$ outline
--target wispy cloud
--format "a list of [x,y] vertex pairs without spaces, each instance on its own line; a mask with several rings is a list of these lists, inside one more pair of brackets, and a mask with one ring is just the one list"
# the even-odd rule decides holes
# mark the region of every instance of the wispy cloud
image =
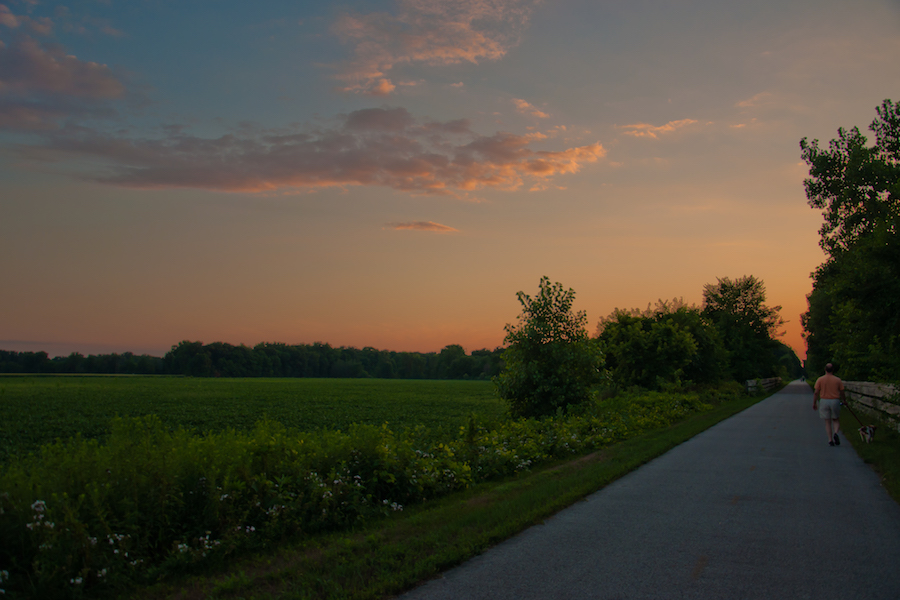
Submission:
[[774,99],[772,94],[768,92],[761,92],[748,99],[738,102],[735,106],[739,108],[753,108],[765,105],[769,105],[773,103]]
[[451,233],[460,231],[454,228],[430,221],[418,221],[414,222],[401,222],[389,223],[385,226],[395,230],[408,230],[423,231],[439,233]]
[[396,88],[391,73],[399,66],[411,64],[441,66],[501,59],[517,42],[528,23],[537,0],[456,0],[452,2],[437,0],[398,0],[396,13],[346,13],[337,20],[331,30],[345,43],[352,46],[355,58],[343,67],[337,78],[342,82],[342,91],[378,96],[390,95]]
[[126,91],[125,86],[106,65],[81,60],[65,52],[61,46],[52,43],[44,44],[27,35],[19,35],[9,46],[0,40],[0,130],[45,131],[58,128],[60,123],[73,116],[107,117],[116,113],[109,102],[122,98]]
[[0,94],[6,96],[12,94],[24,96],[35,94],[58,94],[83,98],[107,99],[120,97],[124,92],[125,88],[106,65],[83,61],[74,56],[65,54],[62,48],[57,46],[45,47],[31,37],[23,36],[10,45],[0,45]]
[[351,112],[335,127],[310,131],[231,134],[215,138],[199,138],[174,129],[160,138],[130,138],[97,132],[86,128],[66,128],[46,136],[44,144],[22,148],[32,159],[63,160],[68,157],[92,157],[107,165],[105,173],[91,177],[94,181],[134,188],[191,188],[236,192],[280,191],[338,186],[376,185],[419,194],[445,194],[462,196],[479,189],[517,190],[526,184],[544,183],[557,176],[574,173],[605,156],[606,152],[600,143],[554,151],[533,149],[528,146],[541,137],[500,132],[487,136],[471,131],[468,121],[420,122],[402,108],[378,108]]
[[672,121],[660,126],[656,126],[646,123],[640,123],[622,126],[620,128],[624,129],[624,134],[636,137],[658,138],[659,136],[671,133],[697,123],[695,119],[681,119],[683,120]]
[[513,99],[512,101],[515,105],[518,113],[544,119],[550,117],[550,115],[538,109],[534,106],[526,101],[521,99]]

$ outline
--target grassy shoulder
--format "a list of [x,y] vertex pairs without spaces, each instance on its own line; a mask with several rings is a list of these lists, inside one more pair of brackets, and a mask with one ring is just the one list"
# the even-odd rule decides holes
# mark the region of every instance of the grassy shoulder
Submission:
[[840,417],[841,429],[844,434],[844,439],[848,440],[862,459],[873,468],[880,477],[882,484],[893,498],[900,504],[900,434],[885,423],[856,410],[856,414],[866,426],[870,424],[877,427],[874,441],[868,444],[863,441],[858,433],[859,423],[849,411],[843,410]]
[[505,480],[483,483],[466,490],[412,508],[353,531],[319,536],[254,557],[232,561],[214,574],[197,575],[144,589],[127,596],[132,600],[215,598],[276,599],[376,599],[402,592],[475,555],[550,516],[712,426],[758,402],[763,396],[727,401],[712,410],[695,414],[673,425],[651,431],[575,459],[559,461]]

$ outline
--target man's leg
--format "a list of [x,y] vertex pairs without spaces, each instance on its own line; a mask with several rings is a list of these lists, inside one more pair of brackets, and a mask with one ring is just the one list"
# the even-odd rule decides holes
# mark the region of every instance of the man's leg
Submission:
[[840,423],[838,418],[836,418],[832,420],[833,429],[833,433],[835,434],[839,433],[840,429]]
[[832,419],[826,418],[824,421],[829,443],[833,444],[833,438]]

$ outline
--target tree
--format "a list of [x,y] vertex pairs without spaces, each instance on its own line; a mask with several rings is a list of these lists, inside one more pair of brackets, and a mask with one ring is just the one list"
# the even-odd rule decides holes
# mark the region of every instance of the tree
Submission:
[[520,291],[517,296],[523,310],[515,325],[507,324],[505,341],[508,347],[503,354],[505,366],[495,381],[500,397],[507,401],[512,415],[529,417],[552,414],[588,399],[591,387],[600,381],[602,376],[603,354],[597,341],[590,338],[585,328],[587,317],[583,311],[575,313],[572,309],[575,293],[571,288],[565,290],[560,283],[551,284],[546,276],[540,280],[538,296],[532,297]]
[[867,140],[856,126],[849,130],[838,128],[838,138],[831,141],[827,150],[820,149],[818,139],[808,143],[805,137],[800,142],[802,159],[810,166],[810,177],[803,182],[810,207],[822,209],[825,221],[820,230],[822,248],[832,257],[851,249],[859,239],[873,232],[879,224],[900,217],[900,110],[900,106],[887,99],[876,109],[877,117],[870,126],[876,137],[875,146],[867,147]]
[[839,364],[844,378],[885,381],[900,379],[900,220],[894,219],[892,223],[881,224],[854,244],[852,248],[822,265],[814,273],[813,291],[807,296],[809,309],[801,318],[805,330],[808,347],[807,358],[808,372],[821,372],[827,362]]
[[716,326],[728,352],[731,376],[738,381],[755,378],[772,376],[776,374],[778,361],[775,352],[778,347],[776,336],[784,322],[779,313],[781,306],[769,307],[765,304],[765,290],[763,282],[753,276],[745,276],[732,280],[727,277],[717,279],[717,284],[705,284],[703,292],[703,315]]
[[717,382],[725,376],[727,369],[727,353],[716,328],[703,317],[698,307],[688,306],[679,298],[670,302],[659,300],[655,308],[625,310],[617,309],[598,324],[598,336],[602,343],[606,354],[606,366],[616,384],[625,387],[635,385],[652,389],[660,388],[666,384],[686,382],[703,383]]
[[840,364],[844,378],[887,380],[900,378],[900,106],[887,99],[876,110],[876,117],[868,128],[876,135],[873,147],[857,128],[838,128],[838,138],[831,141],[827,150],[820,149],[818,140],[800,142],[802,157],[809,166],[810,177],[804,181],[810,206],[823,211],[820,246],[828,253],[828,260],[814,272],[813,290],[808,297],[809,309],[801,318],[808,339],[807,371],[818,373],[828,361]]

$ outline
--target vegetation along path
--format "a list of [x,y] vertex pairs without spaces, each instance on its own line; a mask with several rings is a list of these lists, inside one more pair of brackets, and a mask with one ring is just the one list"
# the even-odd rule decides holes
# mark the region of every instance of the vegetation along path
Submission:
[[897,599],[900,579],[900,509],[848,443],[830,448],[820,419],[813,410],[810,386],[796,381],[778,393],[697,436],[568,509],[401,597],[405,600],[473,599],[533,599],[676,598],[707,599],[735,598],[802,599]]

